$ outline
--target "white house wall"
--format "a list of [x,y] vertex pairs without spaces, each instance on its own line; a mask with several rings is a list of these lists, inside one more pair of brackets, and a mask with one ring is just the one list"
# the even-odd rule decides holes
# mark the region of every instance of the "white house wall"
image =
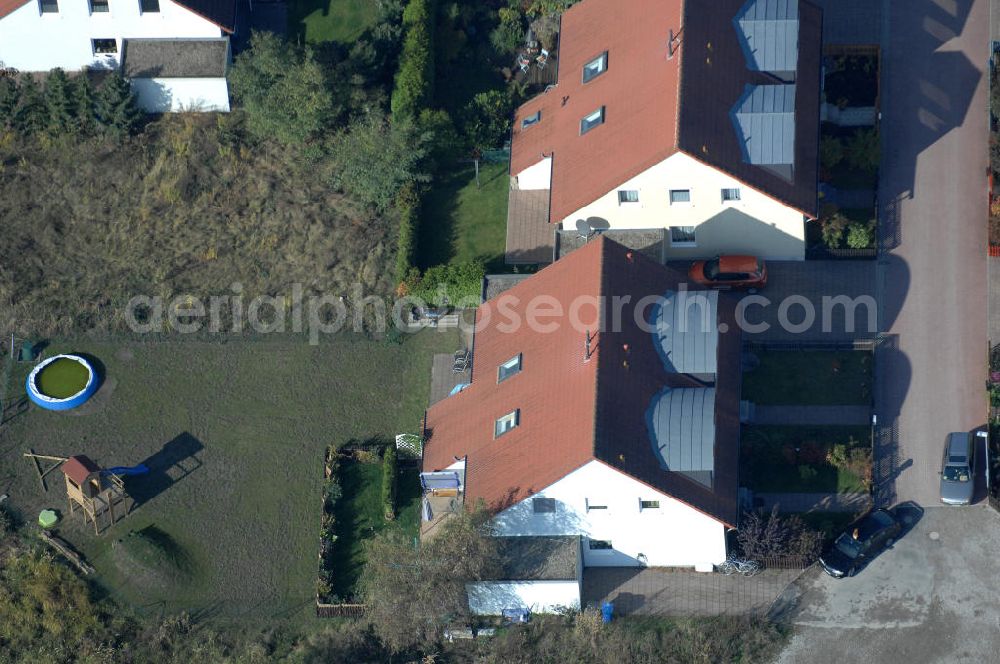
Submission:
[[228,85],[225,78],[168,78],[158,79],[136,78],[131,81],[133,90],[136,94],[139,106],[148,112],[157,113],[187,111],[218,112],[230,112]]
[[543,159],[534,165],[527,168],[520,172],[517,176],[517,188],[521,190],[546,190],[551,188],[551,157]]
[[[499,513],[494,519],[499,535],[582,535],[583,560],[586,566],[703,566],[720,563],[726,559],[725,527],[722,523],[671,497],[665,495],[598,461],[592,461],[559,481]],[[555,498],[555,513],[534,513],[532,501],[534,497]],[[609,550],[590,550],[590,540],[610,541],[613,548]],[[659,501],[660,508],[640,510],[640,501]],[[588,509],[588,505],[606,505],[607,509]]]
[[[0,62],[21,71],[47,71],[57,66],[71,72],[87,67],[118,68],[123,38],[166,38],[219,37],[224,35],[220,27],[170,0],[160,0],[160,12],[141,14],[139,0],[109,0],[109,12],[91,14],[89,0],[58,0],[59,12],[41,14],[38,0],[32,0],[0,20]],[[113,55],[97,55],[93,53],[91,39],[116,39],[118,53]]]
[[533,613],[555,613],[565,609],[579,610],[581,603],[581,589],[580,582],[576,580],[558,581],[509,581],[479,582],[466,585],[470,611],[477,615],[500,615],[503,609],[518,608],[528,608]]
[[[749,254],[771,259],[804,260],[805,242],[805,223],[802,213],[683,153],[676,153],[562,220],[563,228],[576,228],[576,220],[594,217],[606,220],[612,229],[639,229],[692,226],[696,227],[696,246],[682,247],[668,246],[667,254],[668,259],[706,258],[721,254]],[[669,190],[690,190],[690,203],[670,204]],[[634,203],[619,203],[619,190],[633,190],[639,192],[639,201]],[[740,189],[740,201],[722,202],[722,189]]]

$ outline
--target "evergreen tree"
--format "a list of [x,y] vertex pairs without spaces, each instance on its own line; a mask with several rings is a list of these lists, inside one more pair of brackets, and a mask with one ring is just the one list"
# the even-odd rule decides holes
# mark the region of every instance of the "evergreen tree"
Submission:
[[44,94],[45,103],[48,111],[48,130],[54,134],[66,134],[74,132],[76,128],[75,114],[76,106],[73,96],[73,85],[61,68],[54,68],[46,80]]
[[88,135],[95,133],[97,120],[95,113],[97,100],[93,86],[87,73],[83,73],[74,79],[74,96],[77,127],[79,132]]
[[19,90],[16,79],[11,76],[2,76],[0,79],[0,130],[12,128],[14,124],[19,97]]
[[114,72],[107,77],[98,91],[96,109],[96,114],[99,121],[109,133],[119,136],[124,136],[133,132],[138,125],[141,116],[141,112],[137,105],[129,82],[118,73]]
[[29,73],[23,76],[20,83],[19,103],[14,118],[14,127],[23,134],[33,134],[45,129],[48,123],[47,111],[43,95],[33,75]]

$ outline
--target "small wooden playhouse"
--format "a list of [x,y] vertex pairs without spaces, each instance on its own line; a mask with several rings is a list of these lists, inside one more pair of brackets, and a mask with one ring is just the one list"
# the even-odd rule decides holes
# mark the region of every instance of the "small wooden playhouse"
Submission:
[[93,523],[96,535],[102,530],[101,524],[112,525],[128,514],[127,503],[128,498],[123,481],[117,474],[102,469],[87,456],[79,455],[67,458],[61,469],[65,477],[69,509],[71,515],[78,507],[82,510],[85,521]]

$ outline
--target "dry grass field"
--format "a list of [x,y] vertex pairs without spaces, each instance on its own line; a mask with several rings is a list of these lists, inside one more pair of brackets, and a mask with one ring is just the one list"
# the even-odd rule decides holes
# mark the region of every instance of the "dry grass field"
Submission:
[[121,145],[101,139],[17,139],[11,134],[0,135],[0,328],[35,335],[72,335],[93,330],[122,330],[122,305],[135,295],[226,294],[232,283],[240,283],[246,295],[287,293],[293,283],[302,283],[305,293],[342,294],[360,282],[368,293],[389,294],[393,286],[389,269],[395,249],[395,220],[361,209],[329,187],[327,171],[297,152],[270,144],[252,145],[242,133],[236,113],[231,116],[164,116]]

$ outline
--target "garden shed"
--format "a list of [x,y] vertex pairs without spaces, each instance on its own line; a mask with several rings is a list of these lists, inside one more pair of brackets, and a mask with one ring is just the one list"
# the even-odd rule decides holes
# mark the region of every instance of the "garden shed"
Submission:
[[124,39],[122,59],[122,74],[130,80],[139,106],[149,113],[179,112],[229,112],[230,106],[226,74],[230,59],[229,40],[224,38],[199,39]]
[[533,613],[555,613],[562,609],[579,609],[581,605],[582,557],[580,536],[512,536],[498,538],[501,557],[501,570],[498,579],[467,584],[466,588],[471,612],[478,615],[501,615],[506,609],[526,609]]

